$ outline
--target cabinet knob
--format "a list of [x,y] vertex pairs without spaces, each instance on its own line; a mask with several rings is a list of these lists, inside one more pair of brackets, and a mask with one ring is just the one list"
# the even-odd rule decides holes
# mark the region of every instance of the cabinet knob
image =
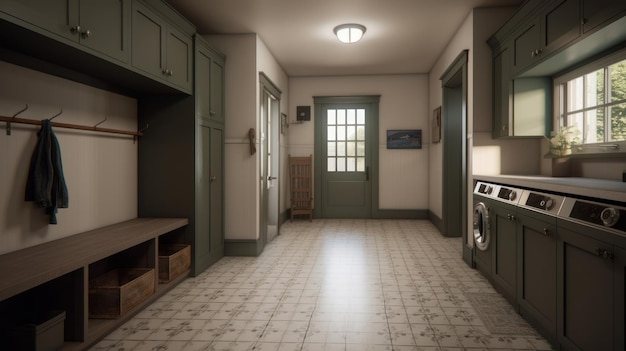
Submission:
[[515,221],[516,219],[514,215],[508,214],[507,215],[507,219],[512,220],[510,221]]
[[92,32],[90,30],[86,30],[86,31],[81,32],[81,37],[85,39],[86,38],[88,38],[92,36]]
[[214,111],[209,111],[209,113],[211,116],[215,116],[216,114],[216,112]]
[[168,76],[172,76],[172,72],[173,73],[171,70],[167,69],[163,69],[162,72],[163,75]]
[[588,20],[586,18],[582,18],[580,23],[582,24],[580,25],[584,25],[586,24]]
[[216,180],[216,176],[211,176],[209,179],[210,182],[214,182]]
[[597,255],[602,258],[606,260],[611,260],[614,258],[614,254],[610,251],[605,249],[597,249],[596,252]]
[[79,27],[81,26],[77,25],[72,27],[71,26],[70,30],[72,34],[76,34],[80,33],[81,28]]
[[550,234],[549,230],[547,228],[543,228],[543,233],[541,233],[545,236],[549,236]]

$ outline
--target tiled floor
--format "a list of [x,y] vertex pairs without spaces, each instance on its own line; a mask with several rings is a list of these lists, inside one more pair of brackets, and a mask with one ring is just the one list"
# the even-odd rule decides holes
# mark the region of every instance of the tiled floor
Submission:
[[458,350],[466,349],[517,350],[551,349],[549,344],[537,334],[527,335],[495,335],[485,326],[463,293],[493,293],[491,286],[477,271],[471,269],[461,260],[461,238],[443,238],[430,222],[417,220],[316,220],[289,222],[282,226],[281,235],[268,245],[260,257],[226,257],[196,278],[189,278],[96,345],[92,350],[132,351],[271,350]]

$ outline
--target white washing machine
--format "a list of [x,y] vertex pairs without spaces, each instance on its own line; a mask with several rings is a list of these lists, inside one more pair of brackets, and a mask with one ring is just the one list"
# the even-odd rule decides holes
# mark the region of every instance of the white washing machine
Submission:
[[494,200],[493,197],[497,192],[498,185],[478,181],[474,189],[473,200],[473,229],[471,237],[473,246],[473,266],[487,278],[491,280],[492,253],[491,246],[492,236],[489,217],[489,208]]

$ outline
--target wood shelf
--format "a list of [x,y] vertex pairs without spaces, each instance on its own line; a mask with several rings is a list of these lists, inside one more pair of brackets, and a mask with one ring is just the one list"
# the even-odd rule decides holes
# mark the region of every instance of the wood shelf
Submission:
[[[158,271],[157,254],[160,237],[183,227],[189,223],[187,218],[138,218],[131,220],[89,231],[6,254],[0,256],[0,276],[3,282],[0,288],[0,311],[4,310],[16,314],[33,301],[41,301],[40,295],[47,295],[51,291],[65,298],[34,308],[39,309],[61,305],[69,310],[65,321],[66,337],[69,328],[71,341],[64,342],[62,350],[84,350],[97,342],[189,276],[189,270],[166,284],[157,284],[155,279],[155,292],[127,313],[116,319],[88,319],[88,293],[91,268],[115,268],[120,257],[132,257],[134,262],[136,255],[139,265],[145,265]],[[4,319],[0,319],[0,325],[12,324],[11,318],[7,315]]]

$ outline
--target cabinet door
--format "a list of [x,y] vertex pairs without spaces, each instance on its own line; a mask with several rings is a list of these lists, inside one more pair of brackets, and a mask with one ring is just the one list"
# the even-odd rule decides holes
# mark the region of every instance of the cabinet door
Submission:
[[511,70],[511,50],[505,47],[499,54],[494,57],[493,79],[494,89],[494,109],[493,134],[494,138],[509,136],[510,121],[511,115],[511,85],[512,81]]
[[45,30],[50,34],[57,35],[67,39],[77,41],[79,37],[71,31],[72,27],[79,25],[78,8],[78,0],[3,0],[1,3],[2,7],[1,11],[11,15],[17,19],[28,23],[34,26]]
[[614,253],[615,257],[615,272],[614,276],[615,286],[614,300],[615,322],[614,332],[616,337],[615,342],[615,350],[624,350],[626,346],[624,331],[626,330],[626,300],[625,296],[626,290],[626,249],[620,248],[616,248]]
[[165,56],[165,44],[166,28],[164,22],[138,2],[134,2],[132,22],[132,65],[136,68],[158,78],[163,79],[165,78],[164,72],[165,66],[164,60]]
[[169,27],[166,34],[165,77],[166,75],[168,81],[186,91],[191,91],[193,77],[192,56],[192,43],[191,38]]
[[520,307],[520,314],[525,317],[553,343],[556,344],[556,325],[557,305],[556,301],[557,293],[556,255],[557,251],[556,233],[556,224],[554,219],[551,223],[518,213],[519,230],[518,235],[518,299]]
[[583,28],[583,33],[586,33],[590,31],[609,20],[614,18],[618,18],[624,15],[624,11],[626,11],[626,2],[622,1],[608,0],[583,0],[583,14],[582,18]]
[[130,0],[80,0],[80,33],[79,35],[81,44],[94,50],[113,58],[123,62],[128,62],[130,46],[130,12],[131,4]]
[[196,110],[196,115],[202,118],[209,119],[211,116],[210,112],[211,110],[211,94],[212,90],[211,83],[212,75],[211,68],[213,59],[211,55],[207,50],[196,43],[197,48],[195,58],[195,88]]
[[492,206],[490,209],[490,217],[493,222],[491,226],[492,232],[493,243],[492,274],[494,287],[498,290],[517,308],[516,298],[517,276],[517,271],[516,267],[517,261],[517,243],[515,209],[507,205]]
[[535,62],[538,56],[541,52],[541,40],[540,21],[536,20],[524,27],[524,28],[513,40],[513,74],[516,75]]
[[223,209],[224,202],[223,181],[223,144],[224,140],[223,129],[215,125],[201,121],[199,128],[199,135],[197,153],[197,161],[198,175],[196,192],[197,214],[195,259],[197,272],[201,272],[222,257],[224,248]]
[[573,40],[580,36],[580,0],[562,0],[545,12],[542,18],[542,44],[540,57],[558,49]]
[[210,114],[212,118],[223,123],[225,122],[224,99],[224,62],[216,59],[211,62],[211,105]]
[[606,251],[612,253],[613,249],[611,245],[563,228],[559,228],[559,234],[557,258],[558,280],[558,331],[559,343],[569,350],[614,350],[614,279],[613,260],[598,254]]

